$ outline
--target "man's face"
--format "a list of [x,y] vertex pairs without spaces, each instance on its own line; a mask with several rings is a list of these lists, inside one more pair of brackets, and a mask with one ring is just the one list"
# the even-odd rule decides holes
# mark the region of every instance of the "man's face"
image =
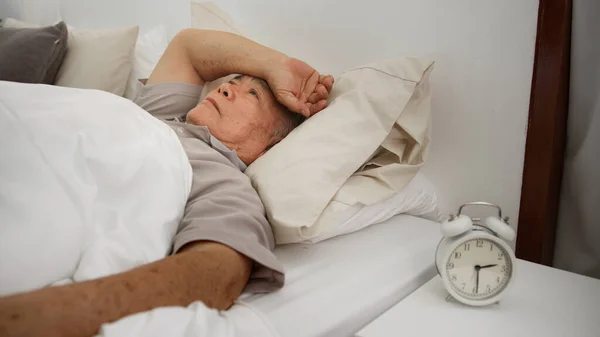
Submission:
[[270,145],[275,141],[275,130],[284,117],[281,111],[276,107],[275,98],[266,83],[249,76],[239,76],[210,92],[187,116],[187,122],[191,124],[207,126],[211,134],[232,150],[236,150],[241,160],[249,164],[265,152]]

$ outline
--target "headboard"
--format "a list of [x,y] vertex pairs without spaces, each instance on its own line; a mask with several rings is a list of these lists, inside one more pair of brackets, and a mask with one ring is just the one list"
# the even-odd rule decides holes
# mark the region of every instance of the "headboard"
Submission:
[[535,58],[529,114],[529,125],[527,135],[516,250],[516,256],[533,262],[552,265],[556,231],[565,147],[569,91],[571,23],[572,0],[541,0],[539,10]]

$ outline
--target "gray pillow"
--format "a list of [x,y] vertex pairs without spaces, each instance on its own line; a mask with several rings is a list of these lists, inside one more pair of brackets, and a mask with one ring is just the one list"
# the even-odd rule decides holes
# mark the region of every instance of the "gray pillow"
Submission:
[[52,26],[37,28],[14,28],[0,27],[0,80],[28,83],[54,84],[57,74],[67,50],[68,32],[66,24],[62,21]]

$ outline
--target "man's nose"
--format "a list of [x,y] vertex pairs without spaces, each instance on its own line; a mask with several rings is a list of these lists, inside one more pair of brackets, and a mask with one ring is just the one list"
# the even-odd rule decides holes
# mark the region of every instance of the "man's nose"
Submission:
[[219,94],[220,94],[224,97],[229,100],[233,100],[235,97],[235,91],[233,85],[232,85],[229,83],[223,83],[218,89]]

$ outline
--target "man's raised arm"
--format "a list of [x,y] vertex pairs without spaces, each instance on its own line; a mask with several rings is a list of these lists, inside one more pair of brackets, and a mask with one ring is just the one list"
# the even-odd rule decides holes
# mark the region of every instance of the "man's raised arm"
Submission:
[[300,60],[288,57],[284,54],[238,35],[225,32],[193,29],[189,28],[182,31],[173,38],[148,80],[148,84],[172,82],[182,82],[201,85],[207,82],[232,74],[245,74],[266,80],[278,101],[294,112],[301,113],[307,117],[323,109],[326,105],[326,98],[333,85],[333,77],[321,75],[309,65]]
[[269,69],[282,66],[287,56],[277,51],[254,42],[241,36],[225,32],[194,29],[189,28],[182,31],[175,36],[162,56],[148,80],[148,84],[167,82],[184,82],[194,84],[202,84],[232,74],[245,74],[260,78],[267,79]]
[[207,306],[219,309],[228,309],[241,293],[247,282],[252,268],[251,260],[226,246],[211,242],[195,242],[185,247],[177,254],[123,273],[90,281],[63,286],[46,288],[37,291],[0,298],[0,336],[61,336],[65,337],[91,336],[97,333],[101,324],[115,321],[125,316],[163,306],[186,306],[197,300],[203,301]]

